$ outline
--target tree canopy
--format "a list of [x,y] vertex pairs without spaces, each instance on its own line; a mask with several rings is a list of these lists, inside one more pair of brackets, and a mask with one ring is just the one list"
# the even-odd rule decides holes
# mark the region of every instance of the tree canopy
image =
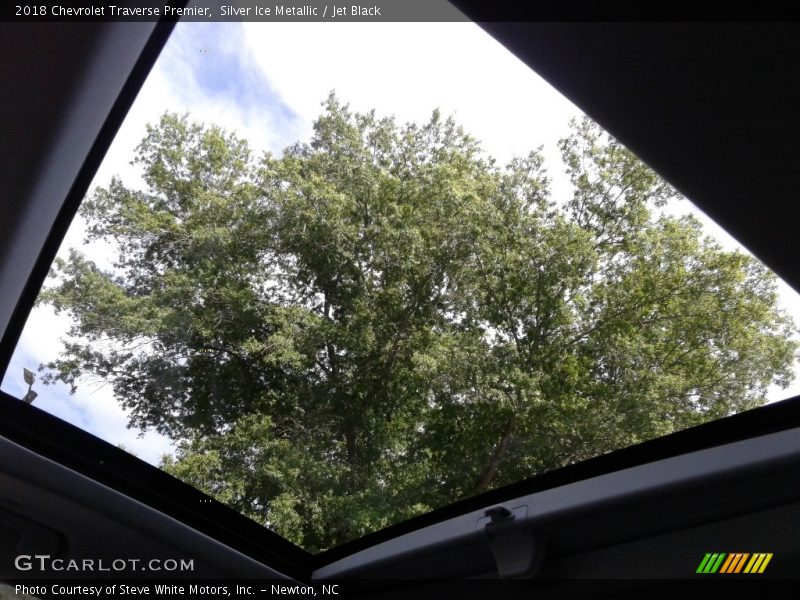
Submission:
[[574,192],[570,198],[552,198],[540,150],[500,166],[454,121],[435,112],[427,123],[399,125],[394,119],[354,112],[331,94],[308,142],[294,144],[279,155],[254,156],[240,136],[170,113],[149,129],[134,158],[144,173],[145,190],[131,189],[118,179],[95,191],[81,207],[90,240],[106,240],[117,251],[113,268],[103,270],[77,249],[57,261],[41,300],[70,315],[75,322],[61,358],[48,365],[47,380],[77,385],[80,377],[93,376],[111,382],[118,401],[131,412],[131,427],[160,430],[178,443],[177,456],[165,458],[162,467],[311,551],[323,550],[436,507],[587,458],[764,403],[767,386],[790,382],[796,350],[794,322],[777,308],[776,279],[761,263],[742,253],[726,251],[706,236],[696,218],[671,216],[658,209],[679,196],[666,182],[586,118],[574,124],[560,151]]

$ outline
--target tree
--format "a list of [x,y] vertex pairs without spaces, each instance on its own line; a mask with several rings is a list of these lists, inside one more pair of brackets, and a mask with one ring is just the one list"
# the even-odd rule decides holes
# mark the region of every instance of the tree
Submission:
[[86,200],[82,208],[91,240],[105,240],[118,250],[113,269],[103,271],[77,250],[55,263],[53,279],[41,299],[75,319],[61,359],[49,364],[48,380],[76,385],[80,377],[93,376],[111,382],[118,400],[131,411],[131,427],[158,429],[178,442],[178,453],[161,466],[311,551],[322,550],[436,507],[558,467],[763,403],[769,384],[789,384],[796,351],[794,322],[778,309],[774,276],[750,256],[720,249],[691,217],[671,218],[658,209],[678,194],[630,153],[586,119],[576,124],[560,149],[575,191],[571,199],[551,199],[541,155],[536,151],[501,168],[453,121],[434,113],[429,123],[399,126],[393,119],[352,112],[331,94],[308,142],[256,159],[238,136],[170,114],[149,130],[135,155],[148,189],[132,190],[116,179]]

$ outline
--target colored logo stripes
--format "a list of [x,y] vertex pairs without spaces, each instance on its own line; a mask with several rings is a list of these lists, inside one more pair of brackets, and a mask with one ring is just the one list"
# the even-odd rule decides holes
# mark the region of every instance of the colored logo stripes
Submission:
[[706,553],[703,559],[697,569],[696,573],[707,574],[719,573],[724,574],[744,573],[749,574],[763,573],[773,556],[773,553]]

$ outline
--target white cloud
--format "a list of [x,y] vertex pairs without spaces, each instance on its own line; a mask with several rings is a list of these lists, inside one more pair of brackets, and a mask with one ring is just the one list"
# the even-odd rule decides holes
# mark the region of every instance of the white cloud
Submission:
[[435,108],[455,117],[467,130],[483,142],[484,149],[504,163],[513,156],[524,155],[542,144],[557,194],[567,190],[561,171],[557,141],[566,134],[569,119],[582,113],[528,67],[473,23],[459,22],[437,23],[246,23],[244,40],[256,63],[282,97],[306,122],[304,137],[310,135],[312,122],[320,112],[320,104],[331,90],[357,110],[364,111],[375,108],[382,114],[394,114],[400,122],[427,120]]
[[[141,437],[138,431],[127,428],[128,413],[119,406],[109,386],[100,386],[96,383],[82,381],[75,395],[70,395],[64,383],[47,386],[37,382],[33,388],[38,394],[34,406],[82,428],[115,445],[122,444],[130,451],[151,464],[157,464],[164,453],[172,453],[171,442],[161,435],[150,432]],[[36,372],[39,364],[56,359],[61,349],[60,339],[66,336],[70,321],[62,315],[56,315],[50,306],[40,306],[33,311],[26,325],[3,384],[3,389],[16,397],[22,397],[28,389],[22,379],[23,366]]]

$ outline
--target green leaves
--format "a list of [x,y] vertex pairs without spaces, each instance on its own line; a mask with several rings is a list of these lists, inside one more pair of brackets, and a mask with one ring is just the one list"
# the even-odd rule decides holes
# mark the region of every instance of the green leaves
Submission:
[[393,119],[355,113],[331,94],[310,140],[256,161],[238,136],[170,114],[149,130],[134,159],[143,168],[147,190],[132,190],[116,179],[83,203],[91,239],[104,239],[117,252],[113,269],[105,272],[78,251],[55,263],[53,283],[40,298],[74,317],[73,337],[45,377],[75,385],[86,375],[110,381],[121,404],[131,410],[131,426],[160,429],[179,443],[176,458],[167,458],[162,467],[309,550],[320,551],[464,497],[666,433],[762,404],[768,385],[789,383],[797,349],[794,323],[776,308],[775,280],[758,261],[714,245],[693,219],[663,216],[658,209],[677,195],[663,180],[588,120],[577,123],[560,148],[575,191],[572,198],[551,198],[541,155],[536,151],[500,169],[456,123],[435,112],[427,123],[399,126]]

